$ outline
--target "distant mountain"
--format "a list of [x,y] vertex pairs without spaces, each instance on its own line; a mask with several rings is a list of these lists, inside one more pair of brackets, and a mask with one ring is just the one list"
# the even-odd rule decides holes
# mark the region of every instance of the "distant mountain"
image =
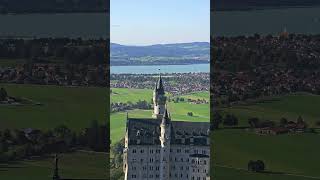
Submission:
[[111,59],[111,65],[149,65],[172,64],[191,64],[208,63],[210,54],[210,44],[207,42],[194,42],[192,43],[188,43],[166,44],[160,44],[145,46],[129,46],[111,43],[110,47]]
[[305,6],[319,6],[320,4],[320,0],[214,0],[212,6],[213,10],[221,11],[222,10],[245,10],[256,9],[275,8],[298,7]]

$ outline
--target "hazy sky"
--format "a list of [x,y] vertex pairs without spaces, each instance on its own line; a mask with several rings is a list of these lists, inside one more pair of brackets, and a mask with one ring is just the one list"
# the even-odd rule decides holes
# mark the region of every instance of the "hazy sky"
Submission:
[[144,45],[170,43],[193,42],[203,41],[208,42],[210,41],[210,0],[111,0],[111,10],[110,14],[111,22],[111,29],[110,34],[111,38],[111,42],[127,45]]

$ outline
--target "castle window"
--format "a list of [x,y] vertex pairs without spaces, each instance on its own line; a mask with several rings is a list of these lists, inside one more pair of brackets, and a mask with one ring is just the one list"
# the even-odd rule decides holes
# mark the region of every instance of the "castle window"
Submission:
[[144,153],[144,150],[142,149],[141,148],[140,153]]
[[204,161],[204,165],[208,164],[207,163],[205,159]]
[[185,153],[189,153],[189,150],[187,149],[186,148]]
[[136,153],[136,149],[134,149],[133,148],[132,153]]
[[143,160],[143,159],[140,160],[142,164]]
[[181,162],[183,162],[183,158],[181,158]]
[[202,154],[206,154],[206,151],[204,150],[202,150]]

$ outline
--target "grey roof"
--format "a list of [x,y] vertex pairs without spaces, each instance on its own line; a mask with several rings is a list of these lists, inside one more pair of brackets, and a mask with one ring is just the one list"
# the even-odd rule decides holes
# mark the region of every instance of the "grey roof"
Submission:
[[[171,144],[192,145],[207,145],[207,141],[208,133],[210,126],[210,122],[196,122],[174,121],[170,121],[171,125]],[[159,141],[160,133],[160,125],[163,120],[148,118],[128,118],[127,123],[127,127],[129,142],[129,146],[130,144],[153,145],[160,145],[160,139]],[[192,142],[193,139],[193,144]]]

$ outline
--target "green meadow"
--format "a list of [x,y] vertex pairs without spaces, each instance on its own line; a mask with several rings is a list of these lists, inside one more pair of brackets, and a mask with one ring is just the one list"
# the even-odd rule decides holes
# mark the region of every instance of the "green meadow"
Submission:
[[[69,154],[63,154],[59,155],[59,174],[61,178],[82,179],[107,179],[107,170],[107,155],[102,153],[78,152]],[[0,164],[0,179],[7,180],[48,180],[52,179],[54,164],[54,156],[49,156],[47,157],[39,158],[35,158],[31,160],[27,160],[15,162],[8,164]]]
[[108,94],[106,88],[90,87],[89,88],[83,87],[66,87],[54,86],[34,85],[12,84],[2,84],[0,87],[4,87],[8,91],[9,96],[25,98],[43,104],[41,105],[22,105],[18,106],[12,105],[0,105],[0,129],[11,128],[9,129],[21,128],[51,129],[59,125],[65,125],[74,130],[80,130],[89,126],[92,120],[96,120],[102,123],[105,123],[107,119],[106,111],[109,106],[107,102]]
[[[31,101],[40,103],[43,105],[0,105],[0,131],[7,128],[12,129],[28,128],[43,129],[50,129],[63,124],[76,131],[80,131],[89,126],[92,120],[97,120],[101,123],[105,123],[109,119],[106,112],[109,107],[107,99],[110,97],[106,88],[90,87],[65,87],[55,86],[33,85],[11,84],[1,84],[0,87],[4,87],[7,91],[9,96],[18,97],[31,100]],[[106,167],[108,160],[106,154],[96,153],[91,153],[78,152],[74,153],[61,155],[60,161],[61,175],[65,178],[102,178],[106,179]],[[21,180],[37,180],[52,179],[53,157],[44,157],[31,160],[27,160],[15,162],[8,164],[0,164],[0,179]]]
[[[320,157],[318,155],[320,151],[320,135],[315,133],[291,134],[272,136],[260,136],[245,129],[222,129],[214,131],[212,137],[213,141],[212,164],[215,168],[213,173],[215,178],[224,180],[233,179],[239,177],[246,179],[272,180],[277,179],[281,180],[286,179],[320,179],[319,165]],[[257,117],[261,119],[279,122],[280,118],[284,117],[290,120],[296,120],[300,115],[308,123],[309,127],[317,128],[314,122],[319,121],[320,113],[317,108],[320,104],[320,96],[300,93],[279,97],[273,98],[269,101],[245,105],[238,105],[228,108],[221,109],[223,113],[231,113],[236,115],[239,119],[239,126],[248,126],[248,118],[253,117]],[[262,160],[265,162],[267,173],[251,173],[241,169],[246,169],[249,160]],[[228,168],[222,167],[227,166]]]

